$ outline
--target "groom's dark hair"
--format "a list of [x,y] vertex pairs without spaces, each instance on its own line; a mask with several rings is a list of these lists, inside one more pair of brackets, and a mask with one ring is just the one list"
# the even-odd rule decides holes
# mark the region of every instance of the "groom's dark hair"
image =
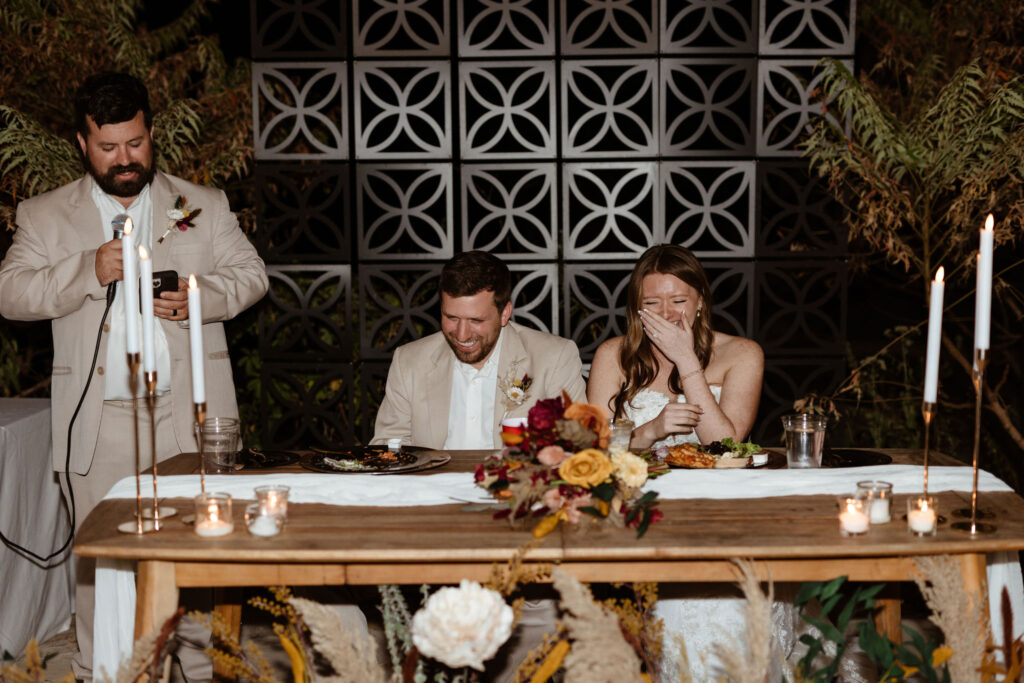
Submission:
[[475,250],[460,253],[448,261],[442,268],[440,279],[441,292],[453,297],[471,296],[483,291],[493,291],[496,308],[501,312],[510,299],[512,286],[510,271],[503,261],[484,251]]
[[86,139],[89,131],[87,118],[91,118],[98,127],[108,124],[130,121],[141,111],[144,116],[145,125],[148,130],[152,124],[152,116],[147,88],[140,80],[126,73],[104,72],[87,77],[77,90],[74,97],[75,119],[76,130]]

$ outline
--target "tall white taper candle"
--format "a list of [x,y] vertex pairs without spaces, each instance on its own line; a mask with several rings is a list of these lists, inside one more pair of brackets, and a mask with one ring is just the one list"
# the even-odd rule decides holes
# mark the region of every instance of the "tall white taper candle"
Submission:
[[988,349],[990,345],[990,319],[993,264],[994,224],[993,215],[989,214],[986,219],[985,226],[980,232],[980,238],[977,271],[974,349]]
[[190,273],[189,280],[188,298],[189,310],[189,333],[192,374],[193,402],[197,404],[205,403],[204,367],[202,333],[202,316],[200,292],[195,275]]
[[937,386],[943,312],[944,290],[944,268],[940,266],[931,285],[930,298],[930,310],[928,330],[925,380],[923,401],[934,404],[937,400]]
[[126,331],[126,352],[130,354],[139,353],[138,324],[138,280],[136,268],[132,218],[128,217],[125,221],[122,241],[123,293]]
[[142,312],[142,363],[144,372],[156,372],[156,365],[154,339],[154,309],[152,284],[153,276],[152,262],[145,247],[140,245],[138,248],[140,261],[140,273]]

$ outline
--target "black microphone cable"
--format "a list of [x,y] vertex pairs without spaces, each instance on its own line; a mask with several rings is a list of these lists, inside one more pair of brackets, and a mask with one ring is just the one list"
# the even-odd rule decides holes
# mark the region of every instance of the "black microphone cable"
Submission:
[[[13,551],[30,560],[35,560],[44,564],[63,553],[73,541],[77,521],[75,513],[73,488],[70,479],[71,438],[74,423],[87,395],[95,370],[104,326],[116,294],[116,281],[108,283],[105,309],[101,318],[91,364],[84,389],[70,420],[68,430],[64,475],[69,497],[68,505],[70,522],[70,530],[69,535],[60,548],[46,556],[40,555],[7,538],[1,531],[0,540]],[[115,240],[122,237],[124,222],[128,215],[121,213],[112,220]],[[45,567],[57,566],[59,563]]]

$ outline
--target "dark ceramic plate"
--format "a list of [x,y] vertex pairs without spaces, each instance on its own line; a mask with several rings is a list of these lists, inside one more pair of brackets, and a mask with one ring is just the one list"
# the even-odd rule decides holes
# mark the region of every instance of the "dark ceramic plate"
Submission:
[[822,456],[822,467],[829,468],[839,468],[860,467],[891,464],[892,460],[891,456],[879,452],[846,448],[835,448]]
[[283,467],[294,464],[300,459],[297,453],[286,451],[261,451],[250,448],[240,451],[239,461],[245,470],[260,469],[265,469]]
[[433,459],[427,450],[413,447],[403,447],[399,452],[392,454],[383,446],[360,446],[335,450],[315,449],[313,454],[302,458],[300,463],[303,468],[318,472],[335,473],[366,473],[401,472],[418,469]]

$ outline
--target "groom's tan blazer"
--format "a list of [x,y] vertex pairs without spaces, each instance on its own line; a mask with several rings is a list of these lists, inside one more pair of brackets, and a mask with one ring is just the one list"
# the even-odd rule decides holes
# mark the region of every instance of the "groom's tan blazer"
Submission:
[[[69,422],[86,382],[106,301],[106,287],[99,285],[95,270],[96,251],[106,240],[99,212],[91,198],[92,178],[88,176],[19,204],[13,242],[0,268],[0,315],[13,320],[52,320],[54,349],[52,393],[53,466],[61,472],[64,468]],[[183,278],[196,274],[201,292],[207,415],[237,417],[237,405],[222,320],[230,319],[259,300],[269,287],[264,264],[240,228],[223,192],[158,172],[151,186],[153,213],[153,272],[173,269]],[[180,451],[195,450],[188,330],[174,322],[158,318],[167,339],[171,361],[171,387],[174,433]],[[105,389],[104,377],[110,325],[105,325],[99,344],[97,367],[73,429],[70,471],[84,475],[89,471],[97,441]],[[167,213],[178,196],[184,196],[189,207],[203,210],[187,231],[174,231],[161,243],[156,243],[168,225]]]
[[[453,365],[457,360],[442,333],[438,332],[422,339],[403,345],[396,350],[389,370],[384,398],[377,414],[373,443],[385,443],[388,438],[402,438],[405,444],[442,449],[447,437]],[[579,351],[572,341],[510,322],[503,329],[497,379],[527,374],[534,380],[523,404],[506,409],[505,397],[500,387],[496,388],[493,420],[494,448],[501,448],[500,423],[504,417],[525,417],[530,409],[538,400],[559,397],[564,389],[574,401],[585,401],[586,391]]]

